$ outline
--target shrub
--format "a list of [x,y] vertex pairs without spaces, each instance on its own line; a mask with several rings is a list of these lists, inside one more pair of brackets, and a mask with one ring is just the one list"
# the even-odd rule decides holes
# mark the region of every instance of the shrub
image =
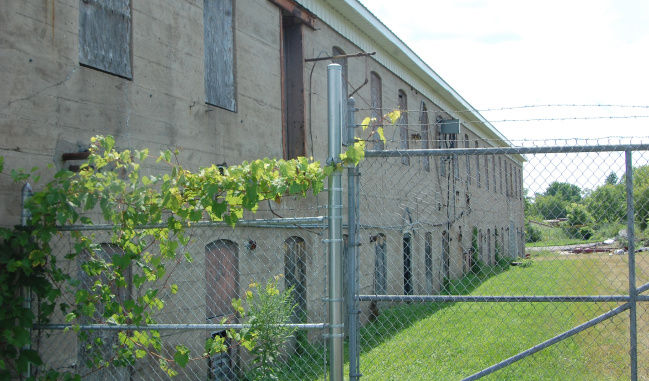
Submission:
[[583,239],[588,239],[593,236],[593,230],[592,226],[594,221],[592,216],[584,205],[575,203],[572,203],[567,206],[567,220],[562,225],[563,229],[570,238]]
[[541,230],[537,227],[531,224],[531,222],[527,221],[526,221],[524,226],[525,230],[525,235],[526,243],[529,243],[538,242],[542,240],[542,234]]
[[253,357],[252,366],[247,378],[254,381],[277,380],[279,359],[284,345],[295,331],[294,327],[283,325],[289,322],[295,308],[295,304],[292,297],[292,287],[280,292],[277,285],[281,276],[277,276],[267,282],[265,286],[261,286],[255,283],[251,283],[243,299],[233,301],[233,305],[240,315],[251,326],[242,333],[243,342]]

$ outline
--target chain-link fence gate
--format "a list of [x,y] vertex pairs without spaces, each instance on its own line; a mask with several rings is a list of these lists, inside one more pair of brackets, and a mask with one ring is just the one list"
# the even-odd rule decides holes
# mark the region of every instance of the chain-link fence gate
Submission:
[[[436,149],[369,150],[359,168],[350,171],[349,189],[350,223],[347,268],[347,300],[349,332],[350,379],[476,379],[493,373],[494,379],[649,379],[649,318],[647,314],[649,281],[649,145],[634,145],[519,147],[497,147],[504,142],[476,141],[476,148],[454,148],[473,146],[468,135],[438,133],[426,143],[419,136],[415,144]],[[409,144],[387,142],[403,148]]]
[[[194,353],[202,353],[206,338],[245,328],[233,310],[231,300],[242,297],[250,284],[262,284],[280,275],[279,289],[291,289],[295,308],[287,326],[298,328],[281,352],[280,380],[342,379],[343,370],[352,379],[473,379],[488,375],[501,379],[648,379],[649,335],[647,309],[649,282],[649,158],[647,145],[521,147],[498,147],[502,142],[476,141],[476,148],[456,133],[442,134],[443,119],[431,124],[439,134],[423,130],[428,118],[421,118],[421,134],[387,134],[407,138],[424,148],[391,150],[392,140],[381,150],[367,151],[361,166],[347,169],[345,199],[339,171],[329,180],[328,218],[320,216],[321,199],[283,202],[283,212],[290,211],[291,217],[241,221],[235,230],[214,221],[192,225],[189,242],[177,250],[189,253],[192,259],[168,267],[177,290],[160,296],[166,306],[155,316],[156,324],[129,326],[90,321],[78,327],[95,346],[86,346],[59,315],[52,325],[35,327],[31,343],[44,359],[43,369],[71,370],[91,379],[160,379],[168,376],[152,357],[119,366],[110,363],[123,334],[157,334],[165,338],[161,356],[172,357],[175,344],[187,345]],[[230,340],[226,351],[204,358],[199,357],[178,371],[180,379],[246,379],[251,354]],[[330,161],[338,159],[344,115],[348,121],[345,144],[355,141],[354,103],[343,113],[339,68],[329,70]],[[99,245],[96,255],[109,257],[120,249],[111,245],[111,226],[65,226],[54,246],[59,258],[73,251],[70,231],[81,231]],[[84,258],[76,258],[66,270],[90,288],[94,282],[79,270]],[[98,351],[107,362],[97,369],[85,369],[86,360]],[[141,296],[142,290],[131,288],[116,299]],[[343,338],[347,339],[348,364],[343,364]],[[346,234],[342,234],[344,209],[348,210]],[[270,207],[261,215],[276,215]]]

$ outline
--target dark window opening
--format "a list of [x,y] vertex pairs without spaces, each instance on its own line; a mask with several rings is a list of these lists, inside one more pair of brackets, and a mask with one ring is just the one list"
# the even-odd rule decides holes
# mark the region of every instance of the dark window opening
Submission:
[[[428,114],[426,106],[424,102],[421,103],[420,125],[421,123],[421,149],[430,149],[429,141],[430,137],[429,136],[429,123]],[[426,172],[430,172],[430,160],[428,156],[423,156],[422,161],[423,167]]]
[[412,261],[411,252],[412,249],[411,234],[407,233],[403,237],[403,265],[404,287],[404,295],[412,295],[413,293],[412,265]]
[[[407,112],[408,108],[407,103],[407,96],[403,90],[398,90],[398,106],[401,113],[398,123],[399,124],[400,138],[400,147],[403,149],[409,149],[408,123],[408,117]],[[410,159],[405,153],[401,158],[402,164],[406,165],[410,165]]]
[[[480,187],[481,185],[480,163],[480,156],[478,155],[476,155],[476,178],[477,186]],[[475,148],[479,148],[479,144],[477,140],[475,142]]]
[[373,146],[373,150],[381,150],[385,148],[383,141],[379,137],[376,131],[378,127],[382,127],[382,81],[380,76],[376,72],[372,71],[370,75],[371,109],[371,117],[376,119],[376,123],[372,127],[373,136],[372,140],[374,141]]
[[292,297],[296,305],[291,320],[294,323],[301,323],[306,322],[307,312],[307,295],[306,272],[306,253],[305,242],[301,237],[293,236],[285,240],[285,257],[284,266],[285,286],[287,289],[292,288]]
[[386,238],[384,234],[380,233],[372,238],[375,240],[375,255],[374,278],[374,290],[375,294],[380,295],[386,294],[387,290],[386,258]]
[[442,236],[442,283],[444,288],[448,291],[450,283],[450,239],[449,235],[447,231],[443,231]]
[[303,64],[304,66],[302,23],[297,19],[291,16],[283,16],[282,21],[282,78],[283,83],[282,90],[284,159],[291,159],[300,156],[306,156],[305,106],[304,97]]
[[425,258],[425,271],[426,289],[426,293],[431,294],[433,293],[433,268],[432,245],[432,232],[425,232],[425,246],[424,250]]
[[[348,66],[346,57],[339,58],[333,59],[333,63],[341,65],[342,71],[342,82],[343,89],[342,93],[345,100],[348,98]],[[346,54],[341,48],[337,47],[332,47],[332,56],[343,56]]]

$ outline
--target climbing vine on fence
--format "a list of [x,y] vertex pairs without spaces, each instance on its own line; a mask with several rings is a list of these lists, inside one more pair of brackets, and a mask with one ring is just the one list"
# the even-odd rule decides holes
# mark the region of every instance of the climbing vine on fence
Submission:
[[[29,346],[33,324],[46,324],[55,313],[61,313],[77,332],[81,323],[106,323],[140,325],[155,323],[155,313],[163,308],[162,292],[176,293],[179,287],[171,282],[173,270],[181,261],[192,261],[191,254],[182,251],[189,241],[188,227],[201,220],[224,221],[234,227],[245,211],[255,211],[262,200],[280,201],[286,195],[318,194],[324,187],[324,180],[343,165],[355,165],[364,157],[364,142],[359,140],[336,160],[324,165],[303,157],[291,160],[260,159],[221,169],[214,165],[193,172],[178,164],[177,154],[168,150],[160,153],[156,162],[169,168],[161,175],[143,175],[141,169],[151,158],[147,149],[116,151],[114,138],[97,136],[91,140],[89,159],[77,173],[64,170],[59,172],[26,202],[26,207],[32,215],[26,227],[0,228],[0,303],[0,379],[16,378],[27,371],[28,367],[42,365],[39,354]],[[174,356],[164,357],[160,335],[154,331],[135,331],[131,334],[119,333],[118,349],[108,359],[96,354],[84,366],[89,369],[131,364],[139,358],[151,355],[170,376],[193,358],[200,358],[224,349],[223,343],[207,341],[205,353],[193,354],[185,346],[177,345]],[[112,223],[111,240],[120,250],[106,258],[93,238],[78,231],[69,232],[74,248],[64,258],[53,255],[51,243],[60,232],[59,225]],[[89,288],[64,269],[60,262],[75,260],[83,254],[82,277],[91,280]],[[38,168],[30,171],[11,170],[15,182],[38,181]],[[83,375],[40,370],[37,377],[72,379]],[[118,298],[116,290],[128,287],[130,282],[140,291],[137,297]],[[101,346],[101,339],[95,338],[85,344],[88,353],[99,353],[91,346]],[[27,293],[33,296],[31,308],[23,303]],[[127,269],[134,269],[132,279],[126,279]],[[137,229],[143,225],[157,225],[150,229]],[[88,339],[88,335],[79,332],[79,337]]]

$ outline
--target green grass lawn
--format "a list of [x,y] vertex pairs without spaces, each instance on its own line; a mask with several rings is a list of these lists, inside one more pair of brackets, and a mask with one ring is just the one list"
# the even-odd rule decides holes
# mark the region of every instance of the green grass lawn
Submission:
[[[363,380],[453,380],[465,377],[565,331],[614,307],[616,303],[430,303],[422,304],[412,303],[385,308],[375,321],[364,326],[361,331],[362,352],[360,361]],[[488,379],[499,380],[599,380],[628,378],[628,312],[492,374]],[[553,254],[540,253],[530,266],[492,269],[489,276],[468,276],[451,284],[451,292],[475,295],[552,295],[616,293],[624,282],[614,282],[609,286],[593,280],[588,274],[610,274],[611,261],[623,271],[625,259],[617,258],[610,260],[608,256],[579,256],[559,258]],[[322,374],[307,374],[307,370],[322,372],[322,363],[299,363],[294,360],[287,364],[292,379],[322,379]],[[641,376],[649,377],[649,369],[640,365]],[[639,348],[647,354],[646,342],[640,341]]]

